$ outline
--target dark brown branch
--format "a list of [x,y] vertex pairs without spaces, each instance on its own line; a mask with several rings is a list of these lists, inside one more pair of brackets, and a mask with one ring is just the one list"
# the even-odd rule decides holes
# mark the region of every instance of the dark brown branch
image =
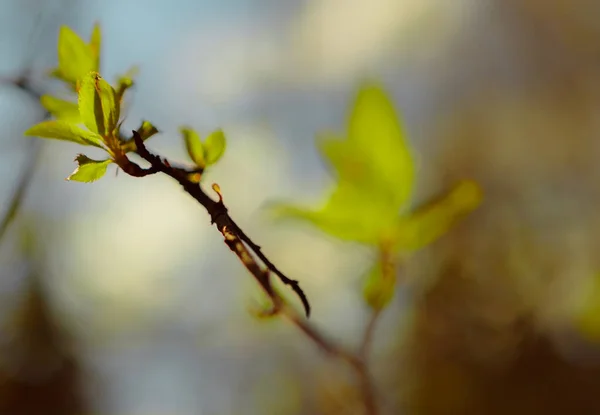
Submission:
[[[133,138],[137,148],[136,153],[152,166],[148,169],[143,169],[139,168],[141,172],[145,172],[143,175],[161,172],[173,178],[183,187],[185,191],[200,203],[207,211],[211,217],[211,221],[217,228],[227,239],[226,232],[234,236],[239,240],[245,243],[256,256],[264,263],[268,270],[277,275],[284,284],[289,285],[302,301],[307,316],[310,316],[310,305],[306,296],[300,287],[297,281],[289,278],[282,273],[262,252],[259,246],[252,241],[229,215],[227,209],[222,200],[216,201],[209,197],[197,183],[191,181],[188,177],[191,172],[184,169],[171,166],[166,160],[162,160],[160,157],[149,152],[139,134],[133,130]],[[135,163],[129,161],[129,163],[135,165]]]
[[[365,360],[360,353],[352,353],[331,341],[286,303],[273,287],[270,280],[270,272],[276,274],[284,284],[290,285],[303,302],[307,317],[310,312],[310,306],[304,292],[300,289],[298,282],[287,277],[262,253],[261,248],[248,237],[230,216],[224,203],[218,187],[213,187],[219,195],[219,200],[215,201],[207,195],[199,185],[189,179],[190,171],[186,169],[172,166],[169,162],[150,152],[145,146],[139,134],[133,130],[133,138],[137,148],[136,153],[150,164],[150,168],[144,169],[127,159],[118,165],[135,165],[124,168],[126,172],[139,177],[160,172],[165,174],[177,181],[187,193],[199,202],[207,211],[211,217],[211,221],[223,235],[226,243],[256,280],[273,303],[273,308],[264,315],[282,315],[300,330],[324,352],[345,362],[355,371],[360,383],[359,387],[362,392],[366,415],[378,415],[378,410],[375,389]],[[265,270],[259,265],[253,254],[264,264]]]

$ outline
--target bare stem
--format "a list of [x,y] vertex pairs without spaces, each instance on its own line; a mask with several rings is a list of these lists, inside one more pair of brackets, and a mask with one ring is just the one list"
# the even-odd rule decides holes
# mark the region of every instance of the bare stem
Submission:
[[[353,353],[329,339],[293,308],[289,306],[273,287],[270,278],[271,272],[278,276],[283,283],[289,285],[302,300],[307,316],[310,312],[310,306],[305,294],[300,288],[298,282],[287,277],[263,254],[260,247],[247,236],[229,215],[220,193],[218,202],[214,200],[207,195],[198,184],[189,180],[189,171],[173,166],[165,160],[149,152],[138,134],[133,132],[138,154],[151,164],[150,168],[144,169],[127,159],[121,160],[119,164],[125,172],[133,176],[140,177],[160,172],[169,176],[179,182],[186,192],[196,199],[210,214],[212,222],[223,235],[226,243],[246,268],[250,272],[273,303],[273,308],[266,315],[280,315],[286,318],[303,333],[324,352],[347,363],[355,372],[358,380],[366,415],[375,415],[379,414],[375,390],[366,362],[361,353]],[[367,338],[371,338],[373,329],[368,329],[369,334]],[[260,266],[255,256],[264,264],[264,268]]]
[[[13,194],[8,203],[8,207],[0,219],[0,239],[1,241],[10,225],[15,218],[22,204],[34,176],[41,152],[42,144],[35,141],[31,141],[26,163],[23,169]],[[11,79],[4,81],[9,83],[37,100],[40,98],[41,94],[32,87],[29,81],[28,74],[25,74],[16,79]],[[46,119],[51,115],[47,111],[42,118]]]

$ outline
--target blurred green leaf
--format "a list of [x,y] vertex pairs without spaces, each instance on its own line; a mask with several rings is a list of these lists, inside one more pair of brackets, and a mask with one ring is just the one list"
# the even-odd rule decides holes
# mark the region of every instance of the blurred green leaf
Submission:
[[337,185],[322,208],[316,210],[286,205],[275,206],[275,213],[279,216],[287,216],[309,221],[324,232],[341,239],[345,240],[377,245],[392,233],[402,206],[411,194],[414,177],[414,169],[412,159],[406,143],[404,135],[391,102],[382,89],[374,84],[364,84],[360,90],[352,108],[348,123],[348,138],[344,140],[336,138],[329,134],[318,137],[316,144],[323,157],[327,159],[336,172]]
[[69,141],[83,145],[89,145],[104,149],[100,136],[96,134],[66,122],[58,120],[54,120],[52,121],[45,121],[35,125],[26,131],[23,135],[30,136],[35,136],[43,138],[48,138]]
[[367,304],[374,310],[381,310],[386,307],[394,296],[396,281],[395,269],[392,269],[391,272],[383,272],[382,262],[378,261],[378,263],[374,265],[367,276],[363,290],[363,296]]
[[448,194],[416,211],[412,214],[401,218],[397,221],[396,229],[392,237],[395,250],[411,251],[419,249],[431,243],[448,231],[455,222],[479,206],[482,199],[481,188],[473,181],[462,181],[457,184]]
[[135,75],[139,72],[137,67],[132,67],[123,75],[118,78],[116,92],[118,103],[122,103],[123,98],[126,91],[134,85],[134,81],[133,79]]
[[185,144],[187,152],[191,159],[197,166],[201,167],[205,167],[206,163],[204,149],[203,145],[197,132],[192,129],[188,127],[181,127],[180,131],[184,139]]
[[58,42],[58,68],[51,73],[61,79],[74,85],[89,72],[98,69],[96,65],[96,59],[91,47],[87,44],[71,29],[64,25],[60,27]]
[[76,181],[88,183],[93,182],[103,177],[106,172],[108,165],[113,161],[110,159],[97,161],[89,158],[83,154],[79,154],[75,160],[78,164],[78,166],[74,172],[66,179],[70,181]]
[[119,120],[120,112],[120,106],[116,97],[115,89],[96,72],[89,72],[82,80],[79,92],[79,111],[84,124],[92,131],[97,133],[105,137],[112,134],[116,128]]
[[330,135],[321,135],[317,137],[316,144],[317,148],[323,157],[327,159],[335,171],[337,179],[341,182],[346,182],[351,183],[360,188],[372,188],[373,181],[378,179],[374,175],[373,169],[360,148],[353,143],[346,140],[334,138]]
[[397,214],[386,205],[373,202],[373,194],[371,190],[358,188],[351,183],[341,182],[335,189],[322,208],[315,210],[304,208],[289,204],[282,204],[278,203],[271,206],[271,212],[278,218],[302,219],[308,221],[325,233],[345,241],[351,241],[373,245],[378,245],[383,236],[391,232]]
[[390,98],[379,84],[371,82],[364,84],[359,90],[350,115],[348,125],[348,141],[356,146],[372,171],[373,181],[371,185],[377,187],[377,191],[387,195],[390,199],[393,206],[398,209],[406,203],[411,196],[415,174],[413,159],[406,142],[406,137],[397,113]]
[[215,164],[222,156],[225,150],[226,145],[226,141],[225,136],[222,130],[216,130],[208,136],[203,144],[204,156],[207,166]]
[[91,53],[94,59],[94,67],[89,70],[99,71],[100,65],[102,34],[100,24],[96,22],[93,28],[90,41],[90,47]]
[[48,95],[43,95],[40,99],[41,105],[51,114],[57,119],[71,123],[76,124],[81,122],[81,118],[79,113],[78,104],[74,102],[64,100]]

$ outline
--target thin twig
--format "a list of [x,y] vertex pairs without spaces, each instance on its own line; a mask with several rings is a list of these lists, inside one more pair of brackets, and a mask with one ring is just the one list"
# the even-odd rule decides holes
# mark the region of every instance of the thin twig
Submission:
[[[14,192],[0,221],[0,240],[2,240],[11,223],[15,219],[33,179],[39,160],[43,144],[32,140],[29,144],[30,148],[26,163],[22,169],[21,174]],[[29,78],[29,74],[26,72],[18,78],[6,81],[38,101],[41,94],[32,87]],[[48,119],[50,115],[47,111],[43,116],[42,120]]]
[[[271,315],[281,314],[300,330],[306,334],[308,338],[327,354],[346,362],[355,372],[359,381],[366,415],[378,415],[378,409],[375,390],[365,359],[359,354],[352,353],[329,339],[312,325],[293,308],[288,305],[272,286],[270,278],[270,272],[276,274],[285,284],[290,285],[303,302],[307,316],[310,312],[310,306],[304,292],[300,289],[298,282],[287,277],[262,253],[261,248],[248,237],[229,215],[218,188],[215,189],[219,195],[219,200],[215,201],[206,194],[198,184],[188,179],[190,172],[185,169],[173,166],[165,160],[151,153],[145,146],[139,134],[133,130],[133,138],[137,148],[136,153],[150,164],[150,168],[145,169],[132,162],[128,159],[118,160],[119,165],[129,174],[139,177],[160,172],[165,174],[176,180],[182,186],[184,190],[201,204],[211,216],[211,221],[223,235],[228,246],[237,256],[245,267],[254,277],[273,303],[273,309],[264,314]],[[256,255],[264,265],[266,269],[262,269],[252,254]]]
[[366,361],[368,359],[373,341],[375,329],[376,329],[377,323],[381,314],[381,310],[379,309],[372,310],[372,311],[366,326],[365,331],[363,335],[361,345],[358,352],[362,359]]
[[[229,215],[227,209],[221,200],[215,201],[205,193],[198,183],[193,182],[188,178],[189,174],[185,169],[173,167],[167,162],[161,159],[160,157],[149,152],[145,146],[141,137],[136,131],[133,131],[133,138],[137,148],[136,152],[151,165],[150,169],[139,169],[149,174],[159,172],[166,174],[179,182],[186,192],[196,199],[207,211],[210,214],[212,223],[215,224],[218,230],[225,235],[224,229],[226,229],[249,246],[250,250],[252,250],[271,272],[275,273],[281,280],[285,284],[290,285],[292,289],[302,301],[307,316],[310,316],[310,306],[307,297],[299,285],[297,281],[291,279],[284,275],[262,252],[259,246],[252,241],[241,229]],[[130,164],[135,165],[132,161],[126,160],[120,164],[126,165]]]
[[304,333],[318,346],[325,352],[331,356],[346,362],[355,372],[359,382],[359,389],[361,392],[365,411],[365,415],[377,415],[379,412],[374,383],[371,377],[366,361],[359,355],[350,352],[329,340],[306,320],[301,317],[296,313],[288,308],[284,308],[281,313]]
[[[369,356],[377,324],[382,313],[382,309],[378,307],[373,308],[365,329],[359,349],[359,356],[365,361],[367,361]],[[382,279],[388,281],[396,279],[396,270],[397,266],[396,259],[390,246],[386,244],[381,244],[379,251],[379,266],[381,267]]]

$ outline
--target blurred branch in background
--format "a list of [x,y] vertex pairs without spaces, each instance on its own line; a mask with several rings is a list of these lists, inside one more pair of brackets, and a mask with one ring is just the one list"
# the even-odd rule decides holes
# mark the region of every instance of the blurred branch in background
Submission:
[[[0,368],[0,413],[5,414],[26,415],[39,414],[78,415],[86,411],[87,406],[84,402],[80,368],[77,358],[66,342],[67,337],[60,320],[54,315],[45,286],[46,265],[35,230],[23,230],[33,225],[26,219],[17,221],[25,200],[34,180],[41,158],[44,143],[24,140],[25,156],[16,176],[11,194],[3,200],[0,221],[0,246],[8,250],[7,235],[15,236],[16,241],[26,238],[21,253],[28,271],[20,277],[16,287],[9,288],[15,292],[8,297],[13,299],[3,311]],[[33,79],[34,66],[39,60],[39,50],[43,48],[41,33],[47,28],[49,11],[54,5],[48,4],[42,8],[37,5],[29,34],[22,43],[20,67],[16,74],[1,77],[0,81],[5,88],[15,88],[24,94],[41,109],[38,102],[42,94]],[[4,288],[9,277],[5,267],[2,282]],[[39,120],[47,119],[50,114],[44,110]],[[11,270],[16,274],[22,274],[18,267]],[[16,122],[7,118],[4,123]],[[9,228],[15,224],[16,228],[9,232]],[[5,5],[3,13],[10,7]],[[26,14],[32,12],[27,7]]]
[[[2,241],[9,226],[15,218],[25,197],[36,171],[43,145],[43,142],[31,141],[28,144],[27,156],[26,161],[21,168],[21,174],[17,181],[13,192],[0,219],[0,242]],[[13,85],[28,95],[35,101],[39,101],[41,94],[31,85],[28,73],[24,73],[20,78],[12,81],[5,80],[4,82]],[[40,120],[48,119],[50,115],[47,111]]]

